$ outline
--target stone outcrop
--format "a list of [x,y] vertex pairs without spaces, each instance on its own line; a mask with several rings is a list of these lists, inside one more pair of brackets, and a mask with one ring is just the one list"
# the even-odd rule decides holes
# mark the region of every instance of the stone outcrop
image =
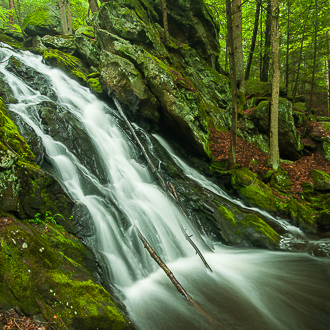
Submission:
[[[168,10],[169,30],[171,37],[168,45],[164,45],[164,32],[161,26],[161,1],[119,0],[121,1],[103,1],[99,14],[95,22],[97,39],[100,52],[101,82],[106,92],[119,100],[137,121],[142,117],[154,127],[158,126],[170,132],[172,136],[187,142],[194,150],[207,157],[211,155],[209,147],[209,125],[221,127],[230,125],[227,109],[230,103],[229,84],[228,79],[222,75],[217,59],[218,50],[217,37],[217,29],[202,1],[198,0],[191,0],[183,2],[168,1]],[[93,60],[91,56],[89,60],[95,62],[95,55]]]

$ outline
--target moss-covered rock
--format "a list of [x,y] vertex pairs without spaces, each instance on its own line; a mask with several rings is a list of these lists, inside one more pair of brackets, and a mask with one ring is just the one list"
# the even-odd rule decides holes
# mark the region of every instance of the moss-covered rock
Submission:
[[242,168],[234,170],[232,178],[232,185],[238,192],[241,197],[248,202],[261,208],[268,211],[277,211],[276,201],[277,199],[273,194],[271,189],[265,184],[257,178],[257,174],[253,173],[247,168]]
[[86,76],[88,75],[88,71],[84,66],[81,60],[74,56],[67,54],[56,49],[49,49],[44,52],[43,55],[44,62],[50,65],[60,68],[72,77],[81,83],[86,86],[87,82]]
[[[292,112],[292,103],[285,99],[280,98],[279,103],[279,111],[278,115],[279,119],[279,144],[280,154],[282,158],[292,160],[296,160],[300,158],[302,154],[303,145],[301,142],[301,136],[297,131],[295,126],[293,117]],[[260,132],[269,135],[270,111],[270,101],[262,101],[254,110],[253,121],[258,128]]]
[[76,49],[75,43],[74,36],[67,35],[53,36],[47,35],[43,37],[42,36],[41,40],[44,45],[49,48],[57,49],[61,51],[69,54],[73,54],[73,53]]
[[269,182],[270,186],[276,189],[281,192],[285,193],[292,189],[291,188],[292,184],[287,172],[281,167],[279,167],[277,171],[272,171]]
[[8,217],[1,217],[2,222],[5,218],[8,225],[1,231],[0,246],[0,308],[7,309],[16,306],[25,314],[31,316],[37,316],[45,321],[55,322],[54,326],[60,329],[122,329],[126,326],[124,319],[113,303],[110,294],[94,281],[90,271],[83,267],[87,265],[88,252],[77,239],[70,235],[61,227],[51,223],[35,225],[32,226]]
[[6,43],[7,44],[17,49],[24,50],[26,50],[26,48],[23,43],[5,34],[1,33],[0,34],[0,42]]
[[303,205],[293,198],[289,203],[288,205],[288,209],[289,215],[290,215],[294,225],[298,227],[304,231],[304,232],[311,233],[316,233],[316,226],[313,220],[311,215],[311,211],[309,210]]
[[279,248],[280,236],[271,226],[255,214],[246,214],[242,213],[237,209],[230,210],[224,206],[219,204],[218,209],[218,214],[217,214],[219,225],[222,231],[222,235],[229,243],[237,245],[259,247],[273,249]]
[[46,7],[39,7],[30,12],[25,18],[23,22],[23,29],[26,34],[30,36],[34,36],[37,35],[41,36],[50,35],[58,35],[62,32],[60,19],[56,12],[50,8]]
[[314,186],[315,190],[324,191],[330,191],[330,175],[322,171],[314,169],[313,168],[310,172],[310,173],[315,184]]

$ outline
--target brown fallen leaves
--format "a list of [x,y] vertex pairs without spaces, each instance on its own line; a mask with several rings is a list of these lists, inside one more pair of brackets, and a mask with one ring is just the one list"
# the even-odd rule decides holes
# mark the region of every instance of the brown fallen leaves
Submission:
[[0,325],[1,329],[6,330],[45,330],[47,329],[41,322],[33,320],[31,318],[24,316],[21,315],[12,309],[6,312],[4,312],[0,311]]
[[[316,151],[309,156],[305,156],[291,163],[281,162],[281,166],[288,172],[288,175],[292,183],[292,187],[291,189],[292,193],[298,196],[302,191],[301,183],[306,182],[313,182],[310,173],[311,169],[316,169],[321,170],[330,174],[330,162],[328,162],[320,152]],[[268,156],[258,148],[246,141],[238,137],[237,139],[236,162],[243,167],[247,167],[253,172],[257,173],[261,176],[271,169],[267,164]],[[219,132],[214,129],[210,129],[212,143],[210,145],[214,157],[216,161],[228,160],[230,141],[230,132]]]

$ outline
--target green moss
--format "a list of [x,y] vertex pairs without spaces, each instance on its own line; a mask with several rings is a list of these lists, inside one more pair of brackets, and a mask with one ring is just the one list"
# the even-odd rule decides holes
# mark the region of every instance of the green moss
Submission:
[[218,210],[222,217],[228,221],[233,225],[237,226],[237,222],[236,221],[233,213],[228,209],[218,203],[217,202],[218,206]]
[[23,22],[23,31],[28,25],[39,26],[47,26],[49,23],[50,16],[49,14],[49,10],[46,8],[37,8],[37,9],[33,11],[28,15],[26,17]]
[[253,228],[258,232],[259,232],[263,235],[268,238],[275,243],[278,244],[280,240],[280,235],[274,230],[264,221],[257,216],[252,214],[246,216],[244,220],[240,222],[243,225],[247,227]]
[[32,163],[35,157],[27,143],[25,139],[21,136],[17,127],[13,121],[7,116],[7,111],[2,99],[0,97],[0,150],[9,150],[15,154],[21,162],[33,164]]
[[99,93],[99,94],[103,92],[103,89],[101,84],[100,83],[99,78],[91,78],[87,80],[87,83],[90,88],[97,93]]
[[86,85],[87,78],[86,77],[88,74],[87,70],[83,66],[83,62],[74,56],[64,53],[56,49],[48,49],[43,54],[44,61],[48,64],[57,67],[61,69],[67,73],[73,78],[77,80],[81,83]]
[[305,206],[301,204],[297,201],[297,200],[293,199],[289,202],[288,206],[288,210],[289,214],[290,215],[294,225],[300,228],[305,232],[316,232],[316,227],[311,215],[311,211]]
[[265,184],[257,178],[257,174],[252,172],[246,168],[242,168],[240,169],[236,169],[232,177],[232,186],[237,189],[241,197],[246,200],[250,203],[268,211],[277,211],[276,203],[277,199],[273,194],[271,189]]
[[0,41],[9,45],[15,48],[22,50],[26,50],[26,48],[22,42],[17,41],[17,40],[10,37],[4,34],[0,34]]

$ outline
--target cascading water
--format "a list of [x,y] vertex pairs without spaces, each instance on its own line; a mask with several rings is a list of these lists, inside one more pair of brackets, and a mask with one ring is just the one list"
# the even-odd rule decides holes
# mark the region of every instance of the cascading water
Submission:
[[[329,260],[318,259],[303,253],[275,252],[227,247],[215,243],[211,253],[194,228],[190,225],[174,203],[159,189],[152,174],[139,160],[139,151],[119,124],[120,120],[115,111],[99,100],[85,88],[69,78],[59,70],[50,68],[41,62],[41,58],[26,52],[15,52],[7,47],[0,49],[1,69],[19,103],[9,105],[9,109],[20,116],[42,140],[55,175],[76,202],[86,205],[93,220],[95,233],[94,244],[106,261],[111,283],[118,291],[136,327],[141,330],[246,329],[297,329],[301,330],[328,329],[330,322],[330,299]],[[94,150],[88,151],[96,154],[103,172],[100,177],[96,168],[89,168],[78,150],[71,150],[68,146],[49,135],[37,108],[38,104],[49,100],[6,69],[6,60],[13,55],[30,67],[46,76],[58,96],[57,103],[63,117],[68,114],[74,118],[89,138]],[[136,235],[135,227],[139,228],[151,245],[162,258],[197,304],[212,318],[212,322],[181,297],[164,273],[150,257]],[[179,224],[184,227],[203,253],[213,272],[208,271],[185,238]]]

